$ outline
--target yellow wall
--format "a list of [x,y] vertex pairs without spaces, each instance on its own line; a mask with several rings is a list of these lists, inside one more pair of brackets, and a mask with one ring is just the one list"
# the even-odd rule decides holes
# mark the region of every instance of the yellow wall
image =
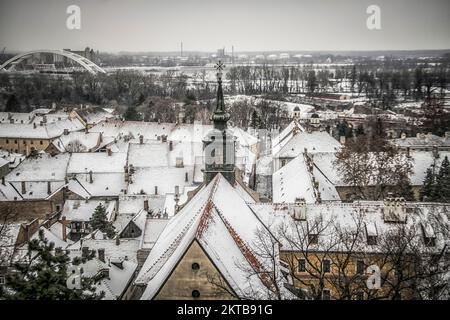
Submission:
[[0,138],[0,149],[11,152],[20,153],[28,156],[31,152],[32,148],[38,151],[44,150],[48,147],[51,142],[49,139],[33,139],[11,138]]
[[[225,282],[223,278],[200,246],[197,241],[193,241],[182,259],[175,268],[157,295],[155,299],[161,300],[165,299],[180,300],[193,300],[192,293],[193,290],[197,290],[201,293],[199,299],[235,299],[231,294],[211,282],[207,277],[214,277],[216,280],[221,279],[221,283],[225,284],[227,289],[231,292],[231,290]],[[198,263],[200,267],[198,270],[192,270],[192,263]]]
[[[306,253],[282,252],[280,255],[281,259],[289,265],[294,274],[294,284],[296,288],[308,289],[308,285],[312,284],[314,288],[319,288],[319,281],[320,277],[316,270],[321,270],[320,266],[323,260],[327,259],[330,260],[330,273],[326,273],[324,277],[324,288],[330,290],[331,299],[340,299],[339,294],[336,288],[337,279],[338,275],[342,275],[342,271],[338,271],[339,266],[343,266],[343,262],[347,255],[335,253],[314,253],[316,252]],[[366,274],[358,276],[356,271],[358,259],[364,261],[365,266],[364,270],[371,265],[377,265],[381,266],[381,273],[384,274],[389,270],[391,281],[393,276],[392,266],[385,262],[381,262],[382,257],[375,254],[360,256],[355,252],[351,257],[344,274],[352,285],[350,291],[355,294],[358,291],[364,291],[366,300],[368,290],[366,283],[368,275]],[[380,289],[371,291],[371,295],[380,296],[385,296],[388,288],[387,286],[382,286]],[[299,272],[298,265],[299,258],[307,260],[306,264],[307,272]],[[413,291],[404,289],[406,290],[402,290],[403,299],[413,295]],[[312,265],[308,266],[308,260]],[[356,277],[361,280],[356,280]]]

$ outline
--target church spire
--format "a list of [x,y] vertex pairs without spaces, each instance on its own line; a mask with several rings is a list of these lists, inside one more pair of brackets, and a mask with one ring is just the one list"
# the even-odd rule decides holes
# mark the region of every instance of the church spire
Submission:
[[225,108],[222,85],[222,71],[226,66],[219,60],[215,67],[217,71],[216,75],[218,84],[216,103],[216,108],[212,116],[212,119],[214,124],[214,128],[221,130],[226,129],[227,122],[230,118],[230,114],[225,110]]

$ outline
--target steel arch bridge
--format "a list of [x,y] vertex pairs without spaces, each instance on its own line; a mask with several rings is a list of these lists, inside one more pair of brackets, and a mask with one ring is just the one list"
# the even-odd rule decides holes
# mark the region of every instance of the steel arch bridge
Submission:
[[25,58],[32,55],[37,54],[50,54],[62,56],[67,58],[79,64],[80,66],[91,74],[106,73],[105,70],[100,67],[93,62],[86,58],[82,56],[72,52],[63,50],[36,50],[34,51],[30,51],[23,53],[17,55],[3,63],[0,67],[0,71],[8,70],[7,68],[21,61]]

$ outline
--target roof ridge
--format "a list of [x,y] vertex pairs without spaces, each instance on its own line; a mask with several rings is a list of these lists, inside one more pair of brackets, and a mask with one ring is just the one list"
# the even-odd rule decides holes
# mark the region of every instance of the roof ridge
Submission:
[[258,276],[264,285],[268,288],[272,287],[273,285],[270,280],[270,278],[267,274],[267,272],[262,264],[249,248],[239,235],[235,230],[225,218],[218,208],[214,204],[214,208],[225,225],[230,235],[244,257]]
[[220,177],[215,178],[213,187],[210,192],[208,198],[207,202],[203,205],[201,207],[191,218],[182,230],[170,244],[166,249],[150,267],[144,272],[142,276],[150,274],[149,279],[151,279],[156,275],[166,262],[168,257],[177,249],[179,244],[184,237],[186,233],[192,226],[194,222],[198,217],[199,214],[205,213],[210,202],[212,202],[212,197],[214,193],[218,183]]

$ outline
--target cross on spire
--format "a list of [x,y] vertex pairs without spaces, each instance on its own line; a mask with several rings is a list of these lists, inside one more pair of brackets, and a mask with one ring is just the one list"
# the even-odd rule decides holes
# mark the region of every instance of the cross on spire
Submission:
[[217,73],[217,79],[218,85],[217,90],[217,94],[216,109],[212,115],[212,119],[214,123],[214,127],[222,130],[222,129],[226,128],[226,124],[230,117],[230,115],[226,112],[224,102],[223,92],[222,85],[222,71],[225,67],[221,60],[216,63],[215,68],[218,72]]
[[225,66],[221,60],[220,60],[216,63],[215,68],[218,72],[217,73],[218,80],[221,81],[222,71],[225,67]]

